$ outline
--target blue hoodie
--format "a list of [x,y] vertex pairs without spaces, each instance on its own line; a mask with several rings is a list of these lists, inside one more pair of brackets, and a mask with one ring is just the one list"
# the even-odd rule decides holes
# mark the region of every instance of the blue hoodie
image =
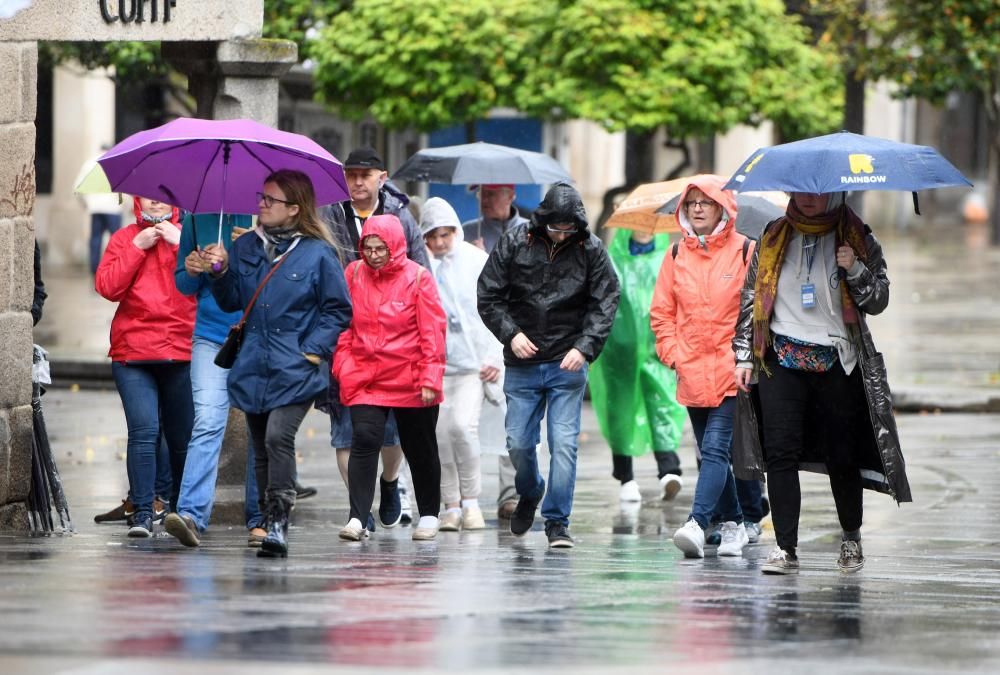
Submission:
[[[206,272],[192,278],[185,269],[184,260],[195,248],[195,236],[201,248],[218,242],[219,233],[219,215],[209,214],[186,215],[183,222],[175,272],[175,283],[178,290],[185,295],[197,295],[198,302],[194,336],[219,344],[223,343],[231,326],[239,322],[243,312],[222,312],[211,292],[211,278]],[[222,241],[227,250],[231,247],[231,235],[233,227],[250,228],[252,224],[251,216],[228,214],[223,217],[222,230]]]

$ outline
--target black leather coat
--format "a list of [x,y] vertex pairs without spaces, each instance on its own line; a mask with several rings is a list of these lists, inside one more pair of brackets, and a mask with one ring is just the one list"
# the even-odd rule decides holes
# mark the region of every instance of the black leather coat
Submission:
[[[892,495],[898,503],[912,501],[893,411],[892,398],[883,356],[876,349],[865,316],[882,312],[888,304],[889,290],[887,267],[881,246],[866,225],[867,267],[856,280],[846,281],[849,291],[859,310],[858,328],[850,327],[852,341],[858,346],[858,356],[871,422],[871,463],[876,470],[862,470],[862,479],[864,487]],[[760,438],[756,421],[743,400],[743,405],[738,405],[734,433],[734,471],[744,478],[763,477],[764,461],[759,444],[753,449],[753,440]],[[754,251],[741,295],[741,306],[733,343],[736,363],[755,361],[752,353],[753,337],[752,317],[758,268],[758,252]],[[825,464],[810,456],[808,447],[800,465],[802,469],[824,471]]]

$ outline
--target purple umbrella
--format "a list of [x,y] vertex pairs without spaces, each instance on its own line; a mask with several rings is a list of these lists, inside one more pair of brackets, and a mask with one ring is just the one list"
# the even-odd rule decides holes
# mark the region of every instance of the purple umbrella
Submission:
[[315,142],[302,135],[276,130],[251,120],[207,120],[192,118],[180,118],[161,126],[134,134],[112,148],[98,159],[114,192],[123,192],[163,201],[195,213],[227,213],[256,214],[258,210],[256,194],[269,174],[280,169],[294,169],[304,172],[312,181],[319,206],[350,199],[342,164]]

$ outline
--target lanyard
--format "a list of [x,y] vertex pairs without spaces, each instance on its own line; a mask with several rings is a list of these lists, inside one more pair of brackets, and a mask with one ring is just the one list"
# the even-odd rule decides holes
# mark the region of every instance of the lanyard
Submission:
[[818,238],[810,235],[803,235],[802,241],[803,241],[802,247],[804,256],[807,260],[807,283],[810,281],[812,268],[815,260],[816,252],[818,248]]

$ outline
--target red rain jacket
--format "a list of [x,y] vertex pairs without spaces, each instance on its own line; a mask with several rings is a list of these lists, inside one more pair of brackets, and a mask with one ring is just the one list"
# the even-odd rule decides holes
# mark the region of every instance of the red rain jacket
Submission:
[[[197,302],[196,296],[185,296],[177,290],[174,277],[178,247],[161,240],[147,250],[140,249],[132,241],[143,229],[152,225],[142,222],[140,203],[137,196],[134,200],[135,223],[122,228],[113,234],[96,272],[95,288],[103,297],[119,304],[111,325],[111,344],[109,355],[113,361],[190,361]],[[175,207],[169,220],[180,229],[179,213]]]
[[362,404],[392,407],[422,407],[421,387],[428,387],[438,394],[431,406],[441,402],[446,350],[446,319],[432,274],[426,269],[407,258],[407,249],[402,227],[396,215],[371,216],[363,226],[359,247],[363,246],[366,238],[375,235],[388,245],[390,260],[380,269],[373,269],[362,257],[346,267],[345,274],[353,308],[353,317],[350,327],[342,333],[338,341],[332,372],[339,384],[342,403],[348,406]]
[[695,186],[722,206],[730,219],[714,233],[705,237],[703,245],[691,232],[682,207],[678,206],[676,215],[683,237],[677,245],[676,258],[672,248],[664,258],[656,284],[651,309],[651,324],[656,340],[656,350],[661,361],[677,372],[677,402],[689,407],[716,407],[728,396],[734,396],[737,391],[734,378],[735,360],[732,344],[740,303],[740,296],[748,264],[753,252],[753,245],[744,250],[745,237],[734,230],[738,211],[733,193],[720,189],[724,182],[711,177],[700,177],[691,182],[680,196],[679,205],[683,203],[689,190]]

